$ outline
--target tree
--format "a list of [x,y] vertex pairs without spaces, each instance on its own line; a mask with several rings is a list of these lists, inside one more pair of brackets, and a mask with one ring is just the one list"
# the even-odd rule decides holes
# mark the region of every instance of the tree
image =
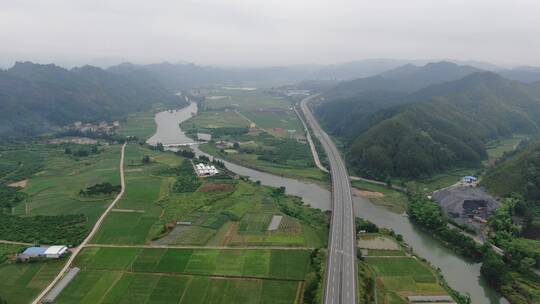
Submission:
[[68,154],[72,154],[72,150],[68,147],[66,147],[64,151],[64,153],[70,155]]
[[481,267],[481,272],[486,278],[489,281],[493,284],[498,287],[505,285],[511,280],[511,278],[508,272],[507,267],[501,257],[494,252],[494,251],[490,249],[485,253],[483,263]]
[[163,152],[164,151],[164,147],[162,143],[158,142],[156,145],[156,149],[159,151]]
[[144,155],[142,159],[142,163],[146,164],[150,163],[150,157],[148,155]]
[[536,263],[535,259],[528,257],[524,257],[520,262],[520,269],[523,271],[527,271],[531,269]]

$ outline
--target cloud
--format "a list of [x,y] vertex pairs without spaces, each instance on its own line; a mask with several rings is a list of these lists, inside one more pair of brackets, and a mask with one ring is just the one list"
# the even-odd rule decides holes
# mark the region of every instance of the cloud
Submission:
[[329,63],[376,57],[411,58],[449,58],[482,60],[505,64],[527,64],[540,65],[540,19],[536,16],[540,9],[540,2],[533,0],[506,1],[502,0],[381,0],[377,1],[353,0],[322,1],[318,0],[261,1],[255,0],[219,0],[144,1],[136,0],[92,1],[82,0],[18,1],[0,0],[0,56],[5,64],[14,60],[31,60],[72,64],[112,61],[113,58],[138,62],[173,61],[190,61],[205,64],[246,65],[263,65],[317,63]]

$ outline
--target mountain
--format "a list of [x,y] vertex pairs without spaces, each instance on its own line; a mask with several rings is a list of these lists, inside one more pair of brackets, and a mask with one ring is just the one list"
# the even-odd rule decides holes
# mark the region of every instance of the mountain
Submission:
[[196,87],[239,82],[246,83],[255,83],[262,82],[268,84],[287,82],[291,83],[301,81],[308,78],[308,76],[315,67],[311,66],[252,68],[230,68],[206,66],[201,66],[193,64],[174,64],[165,62],[165,63],[142,65],[137,65],[126,63],[110,67],[108,71],[122,75],[128,75],[134,72],[144,71],[157,80],[170,90],[178,90]]
[[430,85],[459,79],[470,74],[481,71],[479,69],[469,66],[464,66],[449,62],[438,62],[436,63],[429,63],[423,66],[419,66],[408,64],[370,77],[357,79],[344,82],[338,85],[326,92],[325,96],[329,96],[332,98],[347,98],[352,97],[366,91],[391,91],[409,93],[426,87]]
[[498,71],[498,74],[508,79],[509,79],[526,83],[540,82],[540,67],[519,67],[512,69],[508,70],[504,70]]
[[364,105],[369,98],[359,99],[353,109],[342,115],[336,114],[332,116],[319,114],[337,107],[345,108],[342,102],[328,102],[320,106],[316,111],[325,126],[339,124],[343,121],[359,121],[360,128],[345,133],[338,133],[347,126],[333,130],[336,136],[345,138],[346,147],[349,161],[358,173],[377,178],[383,178],[387,176],[404,177],[415,177],[426,176],[451,167],[466,164],[476,164],[486,157],[485,143],[490,140],[515,133],[537,133],[540,125],[540,96],[535,85],[528,85],[505,79],[491,72],[482,72],[469,75],[461,79],[431,86],[404,96],[390,96],[374,102],[379,105],[380,110],[373,112],[368,105]]
[[88,66],[69,70],[53,65],[43,65],[26,62],[18,62],[11,68],[5,71],[0,71],[0,135],[32,135],[43,132],[53,127],[65,125],[77,120],[86,121],[94,121],[118,119],[123,117],[129,112],[149,109],[153,103],[158,102],[181,105],[182,101],[158,82],[147,75],[135,73],[129,76],[123,76],[108,72],[99,68]]

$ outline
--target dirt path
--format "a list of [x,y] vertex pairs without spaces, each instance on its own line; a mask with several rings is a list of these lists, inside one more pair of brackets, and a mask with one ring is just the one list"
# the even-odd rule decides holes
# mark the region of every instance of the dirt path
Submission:
[[239,250],[237,249],[246,250],[254,250],[269,249],[292,250],[312,250],[316,248],[311,247],[304,247],[282,246],[208,246],[200,245],[202,246],[192,245],[131,245],[109,244],[88,244],[84,246],[87,247],[112,248],[158,248],[189,249],[222,249]]
[[32,246],[36,244],[28,243],[20,242],[4,240],[0,240],[0,243],[5,244],[17,245]]
[[324,172],[329,173],[329,171],[324,167],[320,161],[320,159],[315,147],[315,146],[312,140],[311,135],[307,126],[303,118],[295,107],[294,108],[297,116],[301,122],[303,126],[306,133],[306,137],[311,150],[314,161],[316,165],[320,170]]
[[65,274],[69,270],[72,263],[78,254],[87,244],[95,234],[99,228],[106,217],[113,208],[117,202],[121,199],[125,191],[124,162],[126,143],[123,143],[121,151],[120,168],[121,190],[113,201],[105,211],[100,217],[92,229],[89,234],[78,247],[72,249],[72,253],[68,260],[63,267],[59,273],[49,285],[40,293],[32,303],[32,304],[36,304],[40,303],[45,296],[58,282]]

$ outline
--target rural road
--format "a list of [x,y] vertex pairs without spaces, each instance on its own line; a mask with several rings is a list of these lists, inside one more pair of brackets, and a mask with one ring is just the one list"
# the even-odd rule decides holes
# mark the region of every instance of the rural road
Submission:
[[314,95],[303,99],[300,105],[308,123],[311,127],[315,136],[319,139],[324,149],[330,164],[330,169],[332,180],[332,213],[329,250],[325,282],[325,289],[324,304],[351,304],[356,303],[357,287],[356,249],[355,220],[353,209],[353,201],[349,177],[344,162],[339,153],[336,147],[330,138],[321,128],[312,113],[307,104],[312,99],[318,96]]
[[72,263],[81,250],[82,250],[95,234],[108,214],[115,205],[122,197],[125,191],[124,161],[125,155],[125,150],[127,143],[124,143],[121,148],[120,171],[121,186],[121,190],[113,201],[104,212],[97,221],[88,235],[78,247],[72,249],[72,252],[69,258],[59,273],[54,279],[35,299],[31,304],[36,304],[41,303],[42,300],[64,275],[69,270]]

